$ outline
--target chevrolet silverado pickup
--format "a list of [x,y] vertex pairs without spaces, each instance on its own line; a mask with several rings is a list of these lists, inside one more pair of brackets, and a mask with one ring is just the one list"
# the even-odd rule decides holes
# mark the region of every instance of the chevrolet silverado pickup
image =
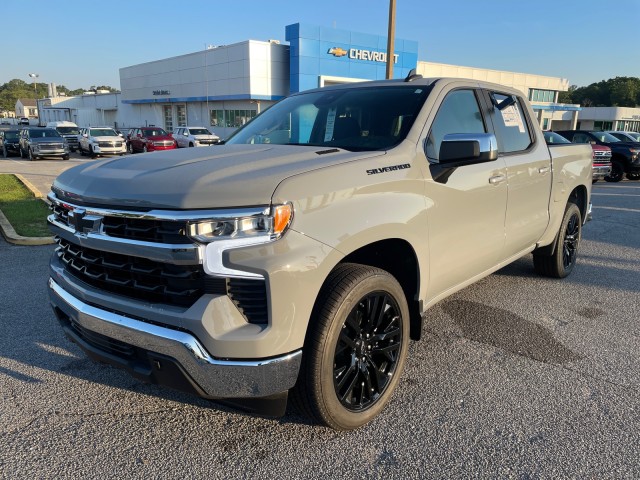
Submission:
[[66,335],[94,359],[126,369],[136,378],[194,393],[206,398],[243,401],[256,411],[282,415],[288,399],[317,423],[343,430],[358,428],[379,414],[400,382],[410,339],[419,340],[431,305],[523,256],[533,253],[533,266],[539,274],[559,278],[569,275],[576,263],[582,228],[590,211],[592,156],[590,145],[564,144],[548,148],[531,107],[520,91],[494,84],[462,79],[424,79],[414,74],[403,80],[380,81],[334,86],[293,94],[263,112],[216,149],[182,149],[94,162],[69,169],[56,179],[49,195],[53,211],[48,220],[58,244],[50,262],[49,299]]

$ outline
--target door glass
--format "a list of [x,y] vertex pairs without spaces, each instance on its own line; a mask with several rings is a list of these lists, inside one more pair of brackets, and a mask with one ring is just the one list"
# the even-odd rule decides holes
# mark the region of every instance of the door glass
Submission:
[[172,106],[170,105],[164,105],[163,108],[164,121],[164,125],[165,129],[169,132],[173,131],[173,125]]
[[[500,152],[507,153],[521,151],[527,149],[531,143],[531,139],[525,115],[521,107],[519,98],[516,102],[501,110],[494,106],[493,115],[494,125],[498,139],[498,144]],[[509,96],[495,92],[491,93],[496,106],[509,98]]]
[[435,118],[426,143],[426,154],[430,161],[438,161],[439,150],[443,139],[446,134],[466,133],[487,133],[475,94],[473,90],[457,90],[448,94],[444,100]]

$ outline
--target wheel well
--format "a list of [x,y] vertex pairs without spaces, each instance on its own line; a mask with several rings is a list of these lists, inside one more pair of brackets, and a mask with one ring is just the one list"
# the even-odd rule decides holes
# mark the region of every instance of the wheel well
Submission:
[[587,189],[582,185],[578,185],[571,193],[569,197],[569,201],[576,204],[579,207],[583,221],[586,218],[588,206],[587,201]]
[[389,239],[367,245],[353,252],[343,259],[342,262],[356,263],[380,268],[392,274],[403,288],[410,313],[410,338],[414,340],[420,340],[422,325],[422,315],[421,303],[418,299],[419,277],[419,267],[415,252],[411,245],[403,239]]

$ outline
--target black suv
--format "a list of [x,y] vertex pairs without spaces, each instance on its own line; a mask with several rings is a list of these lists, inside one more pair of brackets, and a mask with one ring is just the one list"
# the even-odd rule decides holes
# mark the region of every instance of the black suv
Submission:
[[20,136],[20,131],[15,129],[11,129],[0,133],[1,136],[0,139],[2,143],[2,154],[5,159],[10,155],[15,154],[20,154],[19,142]]
[[605,146],[611,148],[612,156],[612,169],[610,175],[604,178],[606,181],[615,182],[622,180],[624,173],[631,180],[640,180],[640,142],[632,142],[622,141],[608,133],[600,131],[574,130],[565,130],[556,132],[569,140],[573,143],[587,143]]

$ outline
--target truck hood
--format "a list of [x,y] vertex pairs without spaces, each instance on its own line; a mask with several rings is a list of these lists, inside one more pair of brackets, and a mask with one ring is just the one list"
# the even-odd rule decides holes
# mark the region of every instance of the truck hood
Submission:
[[276,187],[285,178],[311,170],[385,154],[385,151],[351,152],[335,148],[276,145],[226,145],[203,149],[181,149],[133,155],[80,165],[64,172],[54,181],[53,190],[62,199],[83,205],[151,209],[208,209],[268,205]]

